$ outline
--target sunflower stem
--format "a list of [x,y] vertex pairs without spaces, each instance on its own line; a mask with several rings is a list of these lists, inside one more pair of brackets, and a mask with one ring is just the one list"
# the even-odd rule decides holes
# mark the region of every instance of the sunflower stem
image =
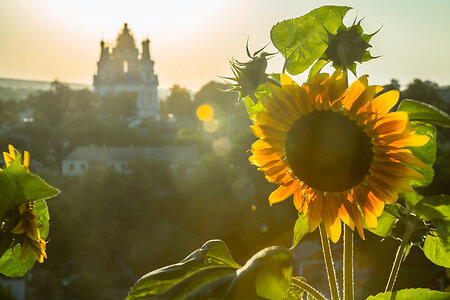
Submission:
[[411,225],[407,223],[405,234],[403,236],[402,241],[397,251],[396,255],[390,275],[386,286],[385,291],[386,292],[392,291],[402,262],[405,251],[410,241],[411,236],[414,230],[414,225],[411,226]]
[[322,294],[313,287],[307,283],[296,278],[291,278],[291,283],[301,288],[306,292],[318,300],[327,300]]
[[330,288],[332,300],[339,300],[338,286],[335,273],[336,273],[334,268],[331,249],[328,238],[323,223],[321,223],[319,227],[322,246],[324,257],[327,273]]
[[353,231],[344,223],[343,252],[343,271],[344,275],[343,278],[344,296],[344,300],[354,300],[354,276],[353,269],[354,271],[353,264]]

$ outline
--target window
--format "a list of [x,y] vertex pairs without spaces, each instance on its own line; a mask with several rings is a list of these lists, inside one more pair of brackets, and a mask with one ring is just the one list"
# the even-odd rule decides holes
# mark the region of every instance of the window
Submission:
[[72,163],[69,164],[69,168],[72,172],[74,169],[74,164]]
[[85,164],[83,164],[85,163],[81,164],[81,170],[84,171],[85,169]]
[[126,74],[127,74],[129,70],[128,61],[125,60],[123,63],[123,73]]

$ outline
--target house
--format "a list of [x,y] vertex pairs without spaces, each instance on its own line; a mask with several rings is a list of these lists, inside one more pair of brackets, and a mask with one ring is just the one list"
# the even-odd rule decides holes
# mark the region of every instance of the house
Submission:
[[62,163],[62,176],[83,175],[89,167],[109,167],[118,172],[126,172],[130,171],[129,167],[135,162],[144,161],[151,163],[164,163],[168,164],[171,170],[176,170],[182,166],[191,167],[198,161],[198,149],[194,146],[172,146],[150,147],[105,147],[90,146],[86,147],[78,147],[65,158]]

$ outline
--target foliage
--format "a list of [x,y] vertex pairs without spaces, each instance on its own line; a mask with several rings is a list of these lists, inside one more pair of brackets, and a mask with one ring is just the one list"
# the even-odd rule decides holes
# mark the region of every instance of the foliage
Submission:
[[412,299],[423,300],[432,299],[441,300],[448,299],[449,296],[448,293],[426,289],[405,289],[400,291],[381,293],[375,296],[371,296],[366,299],[369,300],[390,300],[394,299],[398,300],[407,299]]
[[[37,239],[37,243],[39,243],[47,238],[49,229],[49,216],[47,206],[45,200],[56,196],[60,191],[52,187],[39,177],[28,172],[28,161],[22,165],[21,157],[11,145],[11,153],[5,155],[6,164],[9,166],[0,172],[0,218],[2,225],[0,229],[0,272],[5,275],[11,277],[19,277],[23,275],[32,268],[37,258],[34,253],[34,249],[33,240],[26,240],[29,238]],[[30,208],[26,207],[31,211],[24,215],[19,214],[19,206],[25,203],[34,203]],[[26,224],[24,227],[24,233],[17,233],[12,229],[17,227],[21,223]],[[7,155],[11,155],[12,162],[6,161]],[[36,231],[37,237],[32,237],[34,230]],[[45,252],[45,244],[44,249],[39,251]]]
[[147,299],[151,297],[158,297],[158,299],[197,299],[201,298],[216,299],[282,299],[288,288],[292,270],[292,254],[285,249],[277,247],[267,248],[257,253],[241,268],[231,257],[225,244],[219,240],[210,240],[199,249],[189,255],[179,263],[156,270],[143,276],[132,288],[127,299]]
[[270,34],[273,45],[278,49],[285,59],[285,68],[290,74],[295,75],[302,73],[318,59],[324,53],[327,48],[326,40],[327,38],[327,32],[335,33],[342,23],[343,18],[350,7],[340,6],[322,6],[300,17],[283,21],[273,26]]

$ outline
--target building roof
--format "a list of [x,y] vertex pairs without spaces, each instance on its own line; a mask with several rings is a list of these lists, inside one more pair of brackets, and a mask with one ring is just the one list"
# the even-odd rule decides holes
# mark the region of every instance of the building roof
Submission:
[[67,156],[64,160],[67,161],[83,161],[100,162],[123,161],[145,160],[150,161],[182,162],[196,162],[198,159],[198,148],[194,146],[173,146],[151,147],[103,147],[90,146],[86,147],[78,147]]

